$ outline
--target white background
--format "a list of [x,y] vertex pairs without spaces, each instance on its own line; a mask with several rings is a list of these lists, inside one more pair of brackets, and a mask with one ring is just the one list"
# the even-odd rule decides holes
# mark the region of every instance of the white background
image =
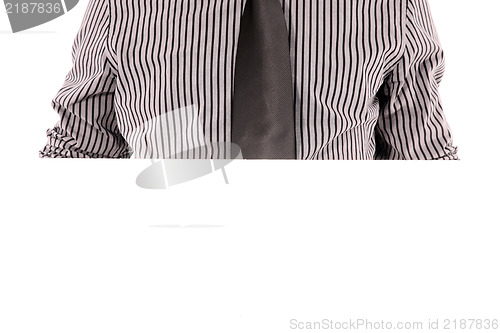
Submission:
[[[225,185],[219,173],[161,191],[142,190],[134,184],[136,175],[150,164],[142,160],[62,160],[38,159],[38,150],[46,144],[45,130],[54,125],[58,117],[49,104],[71,66],[71,46],[88,1],[83,1],[67,15],[24,33],[11,34],[6,14],[0,12],[0,100],[2,173],[0,223],[0,332],[100,333],[121,332],[291,332],[289,321],[294,318],[301,321],[365,319],[376,321],[424,321],[431,319],[500,319],[499,222],[499,145],[500,95],[498,51],[500,2],[496,0],[429,0],[446,55],[447,69],[441,88],[442,101],[462,160],[457,162],[398,161],[236,161],[227,167],[230,184]],[[198,228],[174,227],[196,224]]]

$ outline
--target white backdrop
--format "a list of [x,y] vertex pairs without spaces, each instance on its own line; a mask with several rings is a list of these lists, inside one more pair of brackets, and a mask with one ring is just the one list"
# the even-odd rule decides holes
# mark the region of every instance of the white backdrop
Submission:
[[224,184],[221,172],[161,191],[144,190],[134,185],[137,174],[149,165],[147,160],[40,160],[37,151],[46,143],[45,130],[54,125],[58,117],[49,104],[71,66],[71,46],[88,1],[84,1],[63,17],[23,33],[11,34],[6,14],[0,12],[0,97],[2,176],[0,221],[0,332],[102,333],[119,332],[291,332],[290,319],[306,322],[327,319],[338,321],[365,319],[375,322],[419,321],[440,320],[441,329],[447,319],[500,319],[499,222],[498,130],[500,121],[498,46],[500,1],[429,0],[446,55],[447,69],[440,92],[462,161],[457,162],[335,161],[236,161],[227,167],[230,185]]

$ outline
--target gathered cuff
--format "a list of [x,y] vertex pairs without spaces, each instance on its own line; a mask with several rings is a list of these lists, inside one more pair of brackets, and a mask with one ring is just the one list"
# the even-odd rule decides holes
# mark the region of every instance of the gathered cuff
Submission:
[[46,144],[39,152],[39,158],[100,158],[123,159],[127,159],[131,157],[131,152],[129,148],[114,149],[111,155],[107,155],[89,152],[81,149],[77,147],[77,141],[73,138],[60,133],[58,127],[56,127],[47,129],[46,134],[48,139]]
[[451,145],[446,146],[445,148],[446,154],[437,158],[434,158],[434,160],[460,160],[459,156],[458,155],[458,147],[450,144]]

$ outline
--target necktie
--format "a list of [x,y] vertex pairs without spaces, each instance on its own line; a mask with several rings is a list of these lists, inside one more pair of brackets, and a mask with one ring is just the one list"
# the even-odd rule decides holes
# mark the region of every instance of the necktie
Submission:
[[240,147],[244,159],[296,159],[295,126],[295,120],[293,100],[293,87],[289,43],[287,26],[279,0],[247,0],[242,17],[235,66],[234,88],[231,119],[232,142]]

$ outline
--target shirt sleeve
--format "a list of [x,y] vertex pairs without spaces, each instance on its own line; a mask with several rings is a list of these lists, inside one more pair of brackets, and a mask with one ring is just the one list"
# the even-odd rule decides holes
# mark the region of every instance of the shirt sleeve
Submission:
[[83,21],[73,43],[72,52],[72,67],[65,79],[62,87],[52,101],[52,107],[57,112],[59,119],[53,128],[47,129],[47,144],[39,152],[40,158],[129,158],[129,148],[127,143],[120,133],[114,111],[114,90],[116,85],[114,72],[109,60],[108,43],[109,17],[109,8],[106,0],[90,0],[84,15]]
[[401,58],[384,82],[378,96],[381,107],[378,121],[375,132],[377,146],[375,159],[422,160],[458,160],[458,147],[454,146],[452,133],[444,113],[438,88],[442,79],[445,67],[445,60],[442,48],[435,27],[427,0],[408,0],[407,10],[404,31],[404,51]]

